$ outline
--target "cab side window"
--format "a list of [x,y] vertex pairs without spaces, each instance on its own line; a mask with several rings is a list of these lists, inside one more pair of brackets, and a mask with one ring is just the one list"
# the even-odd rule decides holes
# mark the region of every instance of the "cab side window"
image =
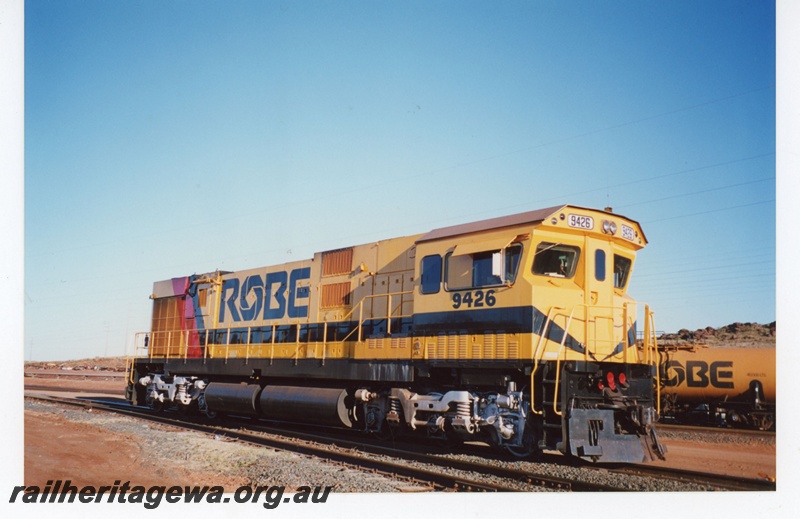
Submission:
[[468,254],[455,255],[451,253],[446,256],[445,276],[448,290],[468,289],[512,284],[515,280],[522,252],[522,246],[517,243],[503,249],[476,252]]
[[420,289],[422,294],[434,294],[439,292],[442,278],[442,258],[438,255],[431,255],[423,258],[421,264],[421,287]]
[[580,249],[577,247],[558,244],[554,243],[542,242],[537,247],[535,254],[533,266],[533,273],[537,275],[565,278],[572,278],[575,273],[580,253]]
[[625,287],[631,270],[632,262],[630,258],[614,254],[614,287],[621,289]]
[[605,251],[601,249],[597,249],[595,252],[595,278],[599,281],[605,281],[606,275],[606,256]]

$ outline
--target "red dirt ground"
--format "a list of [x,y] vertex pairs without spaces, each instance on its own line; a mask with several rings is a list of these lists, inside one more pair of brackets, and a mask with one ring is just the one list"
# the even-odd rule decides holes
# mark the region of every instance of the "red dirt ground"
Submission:
[[25,486],[35,485],[43,487],[48,480],[71,480],[73,485],[79,488],[89,485],[96,487],[112,485],[117,480],[147,487],[154,485],[220,485],[226,488],[235,488],[245,483],[241,480],[234,480],[216,475],[184,471],[172,464],[165,466],[159,465],[158,460],[148,460],[142,455],[141,438],[119,434],[100,427],[70,421],[51,413],[26,411],[24,421],[25,430],[24,481]]
[[724,444],[716,445],[712,448],[707,444],[675,439],[664,439],[663,442],[667,447],[666,461],[653,461],[653,465],[703,472],[711,472],[757,479],[769,479],[774,480],[776,476],[776,449],[774,445],[744,445]]

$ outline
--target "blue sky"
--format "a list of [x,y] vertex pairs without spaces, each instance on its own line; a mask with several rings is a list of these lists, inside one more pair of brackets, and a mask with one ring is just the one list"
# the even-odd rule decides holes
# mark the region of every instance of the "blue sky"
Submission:
[[449,2],[259,2],[34,0],[25,3],[24,359],[53,360],[123,354],[134,332],[149,328],[152,281],[218,269],[237,270],[307,258],[319,251],[564,203],[601,208],[608,205],[641,223],[651,244],[639,255],[630,292],[655,310],[657,330],[721,326],[738,321],[767,323],[776,319],[776,99],[775,6],[768,2],[699,1]]

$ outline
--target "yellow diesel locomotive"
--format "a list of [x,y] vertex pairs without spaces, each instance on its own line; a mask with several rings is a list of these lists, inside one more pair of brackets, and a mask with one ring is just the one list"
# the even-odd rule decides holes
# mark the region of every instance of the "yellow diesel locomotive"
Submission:
[[[653,427],[658,417],[658,358],[651,312],[626,294],[637,251],[647,244],[639,223],[611,212],[564,205],[314,254],[313,259],[235,272],[217,271],[154,283],[152,330],[136,335],[136,354],[129,359],[127,397],[134,405],[196,409],[209,415],[231,414],[342,427],[379,435],[413,431],[451,441],[480,440],[521,457],[552,449],[593,462],[642,462],[664,454]],[[637,323],[643,323],[644,341],[637,341]]]

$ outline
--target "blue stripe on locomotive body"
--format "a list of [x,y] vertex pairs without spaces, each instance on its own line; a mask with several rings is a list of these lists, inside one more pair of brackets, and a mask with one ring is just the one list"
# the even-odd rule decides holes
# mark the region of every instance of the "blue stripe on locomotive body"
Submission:
[[187,375],[237,380],[245,380],[252,379],[254,373],[270,383],[313,380],[322,385],[336,385],[375,382],[383,384],[409,384],[415,381],[414,361],[405,360],[377,361],[373,360],[327,359],[323,366],[317,359],[270,359],[260,358],[246,359],[233,359],[170,359],[163,361],[164,370],[173,375]]
[[[387,335],[387,319],[370,319],[361,323],[364,337],[371,338],[406,337],[423,337],[451,333],[477,333],[501,331],[505,333],[532,333],[540,337],[546,324],[546,315],[535,307],[524,306],[508,308],[499,308],[416,314],[410,318],[393,318],[391,327],[393,334]],[[275,344],[282,344],[335,341],[354,333],[359,327],[358,321],[344,321],[328,324],[328,336],[324,337],[324,323],[293,325],[279,325],[274,327]],[[243,344],[249,332],[251,343],[272,343],[273,327],[242,327],[214,330],[209,330],[209,344],[227,344],[229,335],[233,338],[229,344]],[[566,348],[581,354],[586,353],[583,344],[569,333],[564,340],[565,331],[560,325],[551,322],[547,327],[546,339],[559,344],[563,341]],[[622,352],[625,345],[620,342],[604,360]],[[628,331],[628,344],[635,344],[635,323]],[[200,330],[201,336],[206,330]]]
[[[439,312],[414,315],[414,334],[418,336],[435,335],[441,333],[461,332],[468,333],[480,333],[486,331],[502,331],[506,333],[532,333],[541,336],[546,323],[547,316],[537,308],[530,306],[473,310],[464,310],[453,312]],[[584,347],[576,338],[568,334],[564,341],[564,329],[557,324],[551,322],[548,326],[546,339],[560,344],[563,339],[565,347],[582,354],[584,353]]]
[[[417,314],[409,318],[392,318],[392,335],[386,334],[386,319],[369,319],[361,323],[364,337],[375,338],[382,338],[402,336],[433,336],[443,333],[461,332],[466,333],[481,333],[485,331],[502,331],[506,333],[535,333],[540,334],[547,318],[538,308],[522,307],[444,312]],[[328,323],[328,340],[339,340],[358,329],[359,321],[350,320],[332,323]],[[236,327],[220,329],[208,329],[211,338],[216,334],[225,335],[229,332],[233,334],[262,333],[271,333],[272,326]],[[276,343],[293,343],[297,341],[296,336],[298,326],[294,324],[275,325]],[[300,338],[300,343],[322,341],[324,323],[300,324],[300,332],[311,334],[306,338]],[[556,324],[550,323],[547,339],[560,343],[564,332],[562,328]],[[579,343],[574,337],[568,336],[566,343],[572,347]],[[209,340],[209,344],[225,344],[225,342]],[[263,342],[251,339],[251,343]],[[202,334],[207,330],[198,330]],[[239,340],[233,344],[243,343]]]
[[471,332],[481,332],[487,330],[502,330],[508,333],[523,333],[532,331],[534,309],[530,307],[511,307],[509,308],[494,308],[475,310],[467,310],[426,313],[415,313],[413,317],[414,333],[418,335],[430,335],[442,332],[462,331]]

